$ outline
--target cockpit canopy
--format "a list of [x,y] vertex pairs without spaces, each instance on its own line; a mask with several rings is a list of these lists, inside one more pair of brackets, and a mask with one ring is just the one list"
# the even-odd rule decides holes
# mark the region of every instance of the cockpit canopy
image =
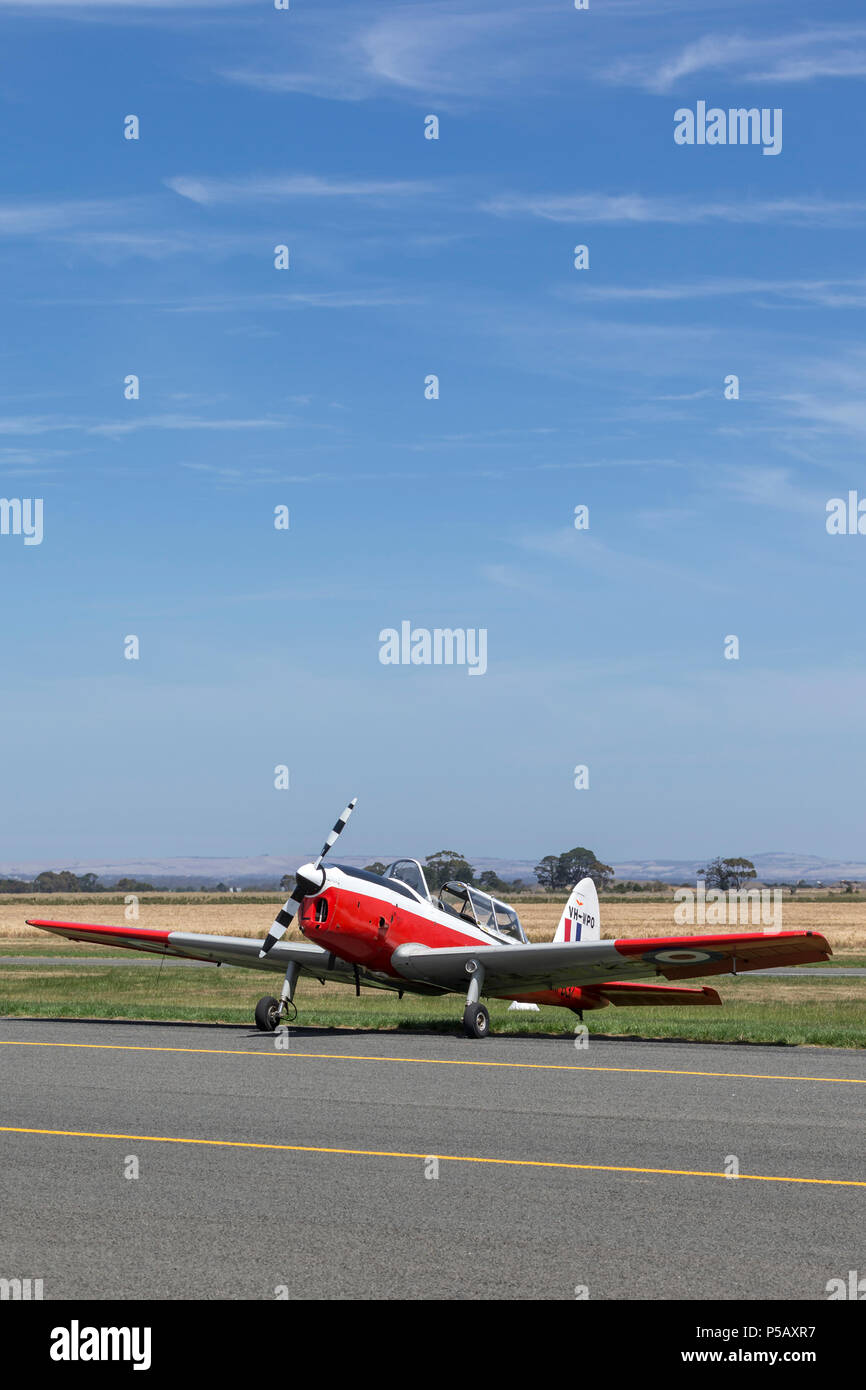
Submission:
[[424,901],[431,901],[431,897],[422,868],[418,860],[410,859],[401,859],[391,864],[385,871],[383,877],[393,879],[412,888]]
[[383,877],[394,880],[412,890],[419,898],[486,930],[498,937],[523,942],[527,940],[517,914],[514,909],[477,888],[456,881],[445,884],[439,891],[438,902],[430,893],[420,861],[412,859],[401,859],[392,863],[385,871]]
[[440,908],[499,936],[522,942],[527,940],[516,912],[509,906],[478,889],[457,881],[446,883],[440,890],[439,903]]

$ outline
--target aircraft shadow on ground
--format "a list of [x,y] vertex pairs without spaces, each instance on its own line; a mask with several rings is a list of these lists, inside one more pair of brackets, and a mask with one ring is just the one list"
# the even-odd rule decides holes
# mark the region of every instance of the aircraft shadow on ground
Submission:
[[[246,1023],[223,1023],[210,1021],[174,1020],[109,1019],[6,1015],[0,1021],[79,1026],[84,1025],[105,1028],[157,1028],[173,1030],[189,1029],[239,1033],[273,1047],[276,1034],[264,1033]],[[484,1040],[465,1037],[458,1020],[453,1027],[431,1028],[411,1025],[395,1028],[313,1026],[289,1025],[288,1037],[302,1039],[367,1037],[456,1039],[478,1046],[479,1055],[484,1053]],[[591,1044],[656,1045],[781,1048],[796,1046],[785,1042],[756,1042],[738,1039],[721,1040],[622,1034],[590,1034]],[[514,1044],[524,1041],[550,1041],[573,1045],[574,1035],[570,1030],[559,1032],[538,1030],[515,1033],[490,1033],[489,1039],[498,1043]]]

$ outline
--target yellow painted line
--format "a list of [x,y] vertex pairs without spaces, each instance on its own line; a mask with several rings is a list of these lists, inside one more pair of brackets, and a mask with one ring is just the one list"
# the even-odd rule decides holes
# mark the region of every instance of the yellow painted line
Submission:
[[736,1180],[724,1172],[597,1164],[587,1164],[550,1160],[524,1160],[482,1156],[433,1154],[270,1143],[254,1141],[232,1141],[219,1139],[108,1133],[5,1126],[0,1126],[0,1132],[47,1136],[162,1143],[306,1153],[343,1156],[420,1160],[436,1157],[438,1161],[519,1167],[626,1173],[671,1176],[691,1176],[741,1181],[746,1180],[803,1184],[866,1187],[866,1180],[854,1180],[750,1174],[739,1174]]
[[160,1052],[236,1056],[250,1058],[280,1058],[288,1060],[336,1060],[354,1062],[391,1063],[439,1066],[452,1066],[563,1071],[688,1076],[727,1079],[751,1079],[796,1082],[816,1082],[842,1084],[866,1085],[866,1078],[856,1078],[797,1076],[786,1074],[765,1074],[735,1073],[679,1069],[618,1067],[581,1064],[562,1064],[460,1059],[443,1059],[301,1052],[272,1048],[265,1053],[236,1049],[197,1048],[147,1045],[100,1044],[87,1042],[59,1042],[12,1040],[0,1039],[0,1045],[22,1047],[50,1047],[142,1052]]

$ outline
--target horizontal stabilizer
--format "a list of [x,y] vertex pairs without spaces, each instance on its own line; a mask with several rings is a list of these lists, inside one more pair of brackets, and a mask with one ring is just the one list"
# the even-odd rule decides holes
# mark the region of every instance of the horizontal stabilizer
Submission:
[[694,988],[647,984],[635,982],[612,982],[592,991],[609,1000],[611,1004],[621,1007],[652,1006],[693,1006],[710,1005],[721,1006],[722,1001],[716,990],[710,987]]

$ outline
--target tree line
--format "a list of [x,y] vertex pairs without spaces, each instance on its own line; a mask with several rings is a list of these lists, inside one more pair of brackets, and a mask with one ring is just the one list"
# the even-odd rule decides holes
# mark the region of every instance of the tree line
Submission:
[[[591,878],[597,889],[621,892],[665,889],[672,886],[656,880],[650,885],[629,881],[614,884],[615,873],[612,867],[600,861],[591,849],[577,847],[560,854],[547,855],[533,868],[538,885],[548,891],[568,890],[585,877]],[[41,872],[31,880],[0,878],[0,894],[25,894],[131,892],[155,891],[153,884],[128,877],[119,878],[114,885],[102,884],[92,871],[78,876],[71,870]],[[435,894],[449,881],[461,881],[496,896],[528,890],[535,886],[521,879],[505,880],[489,869],[477,874],[466,856],[456,851],[442,850],[426,857],[423,866],[428,886]],[[709,888],[740,889],[745,882],[757,877],[753,862],[741,857],[717,858],[697,872]],[[381,875],[388,866],[375,860],[365,870]],[[287,874],[281,879],[280,888],[290,890],[294,885],[294,875]],[[202,892],[229,892],[228,886],[220,882],[215,889],[201,888]]]
[[[533,869],[540,888],[554,891],[571,888],[583,878],[590,878],[598,891],[609,890],[621,892],[666,889],[672,886],[656,879],[649,885],[631,881],[614,884],[615,872],[611,866],[600,861],[594,851],[586,847],[576,847],[568,851],[545,856]],[[428,885],[432,892],[438,892],[445,883],[456,880],[498,896],[508,892],[517,892],[533,887],[520,879],[504,881],[493,870],[486,870],[476,877],[474,868],[465,856],[459,852],[442,850],[425,858],[423,867]],[[745,881],[756,878],[756,871],[752,862],[742,857],[716,858],[698,871],[698,877],[704,878],[708,888],[739,889]],[[379,860],[366,866],[367,871],[382,875],[387,866]]]
[[80,876],[69,870],[56,871],[43,871],[31,880],[11,878],[0,878],[0,894],[27,894],[125,892],[135,892],[154,891],[152,885],[132,878],[121,878],[112,886],[100,883],[96,875],[90,871]]
[[[423,866],[426,880],[431,892],[438,892],[448,881],[459,881],[496,895],[528,889],[534,886],[521,879],[503,880],[492,870],[484,870],[478,876],[466,856],[456,851],[442,850],[425,858]],[[600,862],[593,851],[579,847],[559,855],[547,855],[534,869],[538,884],[543,888],[557,889],[572,886],[583,877],[591,877],[599,889],[607,886],[614,877],[613,868]],[[380,861],[373,861],[365,870],[381,875],[387,866]]]

